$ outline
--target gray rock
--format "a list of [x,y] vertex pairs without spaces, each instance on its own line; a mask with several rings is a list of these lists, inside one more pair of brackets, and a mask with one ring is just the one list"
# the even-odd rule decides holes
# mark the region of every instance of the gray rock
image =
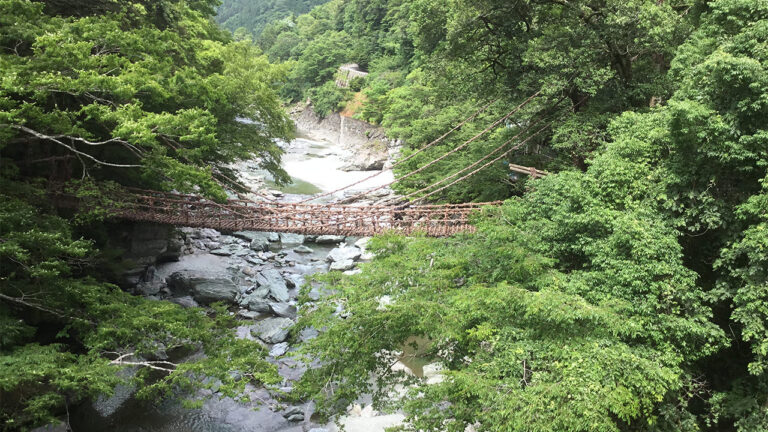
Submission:
[[291,288],[299,288],[304,285],[305,281],[305,277],[303,275],[297,274],[288,274],[285,278],[287,285]]
[[345,271],[350,270],[354,268],[356,264],[353,260],[349,259],[350,260],[338,261],[334,262],[330,265],[329,270],[334,271]]
[[311,430],[310,428],[308,432],[329,432],[329,430],[324,428],[312,428]]
[[259,312],[242,309],[237,312],[237,316],[244,319],[255,320],[264,317],[264,314]]
[[283,355],[287,352],[289,348],[289,344],[286,342],[280,342],[282,343],[275,344],[271,349],[268,354],[273,357],[278,357]]
[[251,267],[247,266],[243,266],[241,269],[241,272],[246,275],[249,276],[255,276],[257,273],[255,269]]
[[335,248],[330,252],[325,261],[332,262],[337,262],[351,260],[356,260],[361,256],[362,252],[359,248],[355,247],[344,246]]
[[239,303],[242,307],[246,308],[251,311],[263,314],[271,312],[270,303],[267,299],[249,295],[243,297]]
[[260,265],[264,264],[264,261],[260,259],[255,257],[250,256],[246,258],[246,261],[252,264],[256,265]]
[[258,238],[264,238],[270,242],[275,242],[279,241],[279,234],[272,232],[248,231],[237,231],[232,234],[233,236],[250,242]]
[[302,245],[301,246],[294,248],[293,251],[297,253],[304,254],[309,254],[314,252],[314,250],[306,246]]
[[193,270],[185,270],[172,273],[167,279],[168,286],[175,292],[190,293],[197,303],[208,304],[219,301],[233,303],[238,292],[238,288],[227,273],[209,272]]
[[205,241],[203,243],[206,249],[216,249],[221,247],[221,243],[217,241]]
[[219,256],[230,256],[234,253],[231,249],[227,248],[219,248],[210,251],[211,254]]
[[322,296],[322,293],[320,287],[314,286],[313,286],[310,291],[309,290],[308,296],[311,300],[315,301],[319,300]]
[[199,307],[199,304],[190,296],[184,296],[182,297],[170,298],[169,301],[177,304],[185,308],[198,307]]
[[321,236],[316,237],[315,242],[319,244],[330,244],[339,243],[344,242],[345,238],[344,236],[334,235],[321,235]]
[[139,282],[134,289],[137,294],[144,296],[153,296],[159,294],[161,287],[160,283],[154,282]]
[[206,238],[214,240],[219,238],[222,235],[218,231],[214,229],[204,228],[205,229],[200,229],[198,232],[198,236],[201,238]]
[[299,334],[299,338],[301,342],[305,342],[312,339],[316,338],[319,334],[318,330],[312,327],[306,327],[300,331]]
[[184,240],[179,233],[176,233],[175,236],[169,239],[167,249],[158,259],[160,261],[178,261],[183,253],[183,250],[186,244]]
[[267,343],[276,344],[285,341],[291,328],[294,324],[293,321],[287,318],[269,318],[258,322],[251,327],[251,333]]
[[297,308],[286,303],[276,303],[274,302],[269,304],[272,311],[275,315],[282,317],[291,318],[295,318],[297,314]]
[[270,242],[266,236],[261,236],[263,237],[258,237],[253,239],[250,244],[250,249],[257,251],[268,251]]
[[279,236],[280,242],[285,245],[289,245],[300,244],[304,243],[305,239],[303,235],[287,233],[280,233]]
[[268,269],[259,273],[259,274],[255,279],[259,286],[268,288],[272,297],[279,302],[285,302],[290,299],[286,283],[281,274],[276,270],[272,269]]
[[252,253],[250,249],[247,249],[243,248],[241,249],[236,249],[233,255],[237,256],[238,257],[244,257]]
[[283,415],[287,420],[296,422],[304,420],[304,410],[300,407],[295,407],[295,406],[287,409],[283,414]]
[[245,294],[241,295],[238,301],[239,305],[251,311],[262,313],[271,313],[270,302],[267,298],[270,293],[269,287],[265,286],[261,286],[254,289],[249,289]]
[[251,326],[238,326],[235,331],[235,335],[236,339],[255,340],[255,338],[251,333]]

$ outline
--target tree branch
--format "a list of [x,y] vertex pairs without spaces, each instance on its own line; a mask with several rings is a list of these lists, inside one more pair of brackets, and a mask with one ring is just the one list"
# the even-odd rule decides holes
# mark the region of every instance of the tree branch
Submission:
[[67,138],[76,141],[80,141],[95,146],[107,144],[113,142],[125,142],[117,138],[101,142],[91,142],[81,138],[66,136],[54,136],[46,135],[21,125],[10,125],[11,128],[21,131],[40,139],[52,142],[64,147],[75,154],[85,157],[100,165],[119,168],[138,168],[143,165],[131,164],[118,164],[102,161],[86,153],[79,151],[73,146],[66,144],[58,139],[56,138]]

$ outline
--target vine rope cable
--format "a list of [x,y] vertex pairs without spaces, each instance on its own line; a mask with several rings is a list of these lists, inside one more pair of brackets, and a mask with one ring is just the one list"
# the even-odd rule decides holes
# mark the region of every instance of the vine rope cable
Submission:
[[345,199],[348,200],[354,200],[358,198],[363,197],[371,193],[389,186],[405,179],[420,172],[441,161],[453,154],[464,148],[506,120],[528,104],[540,94],[543,90],[539,90],[511,111],[488,126],[482,131],[460,145],[442,155],[426,164],[388,183],[360,193]]
[[[473,168],[522,136],[535,125],[543,121],[543,118],[538,118],[523,129],[514,136],[497,147],[485,155],[480,159],[449,176],[441,179],[427,186],[403,196],[389,198],[376,203],[376,205],[391,205],[390,201],[393,203],[400,201],[406,200],[416,195],[426,191],[451,179]],[[564,99],[562,96],[552,107],[553,108],[557,107]],[[537,131],[534,135],[538,135]],[[530,136],[526,141],[531,138]]]
[[454,132],[486,110],[499,99],[494,99],[448,131],[433,141],[401,160],[396,162],[390,167],[374,174],[352,183],[332,191],[326,192],[322,194],[314,196],[298,202],[300,204],[305,203],[337,193],[362,183],[378,176],[385,172],[393,170],[396,167],[406,162],[417,155],[437,144]]

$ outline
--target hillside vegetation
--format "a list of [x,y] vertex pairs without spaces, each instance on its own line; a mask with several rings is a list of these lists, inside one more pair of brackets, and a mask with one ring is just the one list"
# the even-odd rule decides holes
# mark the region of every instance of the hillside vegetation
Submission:
[[265,26],[272,22],[292,16],[309,12],[313,7],[327,2],[327,0],[221,0],[221,4],[218,6],[216,20],[225,28],[233,32],[242,29],[246,34],[259,35]]
[[[275,382],[276,368],[264,360],[265,350],[254,341],[236,340],[231,329],[235,324],[225,309],[183,309],[175,304],[130,295],[115,286],[119,250],[98,250],[110,235],[103,211],[117,185],[201,193],[213,199],[223,199],[230,173],[225,164],[239,159],[260,156],[262,166],[284,180],[276,138],[289,139],[292,129],[276,94],[286,69],[271,65],[250,43],[236,43],[212,22],[215,1],[179,0],[114,2],[109,0],[83,2],[0,0],[0,430],[22,430],[45,423],[67,412],[68,408],[101,394],[109,394],[121,379],[117,375],[120,355],[133,353],[129,361],[147,360],[134,379],[143,398],[187,397],[186,390],[199,387],[202,375],[221,378],[224,391],[232,396],[247,383]],[[69,190],[85,201],[82,214],[58,212],[46,194],[47,182],[69,181]],[[199,360],[176,366],[157,357],[166,352],[203,352]],[[258,124],[243,124],[237,118],[253,118]],[[230,375],[232,369],[243,371],[241,376]]]
[[[430,197],[434,202],[505,201],[474,216],[478,231],[448,238],[405,237],[390,233],[371,239],[369,249],[377,255],[359,274],[327,273],[303,288],[299,322],[290,337],[312,365],[285,397],[298,404],[314,400],[321,417],[341,414],[361,395],[372,394],[377,408],[404,409],[404,431],[764,432],[768,426],[768,0],[332,0],[305,13],[271,21],[255,40],[224,31],[213,21],[218,0],[45,1],[0,0],[0,418],[3,430],[25,430],[65,416],[69,408],[114,390],[120,367],[141,366],[135,377],[138,398],[189,398],[201,386],[216,386],[221,395],[239,397],[247,384],[285,386],[260,343],[235,338],[233,312],[219,306],[189,309],[128,294],[114,284],[121,251],[107,247],[112,224],[104,219],[113,191],[126,186],[193,193],[221,202],[235,183],[230,163],[250,158],[280,182],[288,181],[277,142],[291,140],[292,127],[283,103],[311,99],[322,115],[354,102],[356,115],[405,140],[408,156],[480,109],[478,117],[395,170],[401,177],[469,139],[533,95],[538,96],[490,133],[397,185],[399,192],[414,192],[467,166],[517,134],[529,138],[524,145],[481,172]],[[421,361],[440,364],[441,378],[426,382],[391,368],[413,340],[427,341]],[[46,190],[62,182],[86,204],[77,212],[56,208]],[[334,84],[339,65],[354,62],[371,74],[343,89]],[[512,177],[503,161],[547,169],[545,178]],[[179,365],[162,359],[164,351],[203,354]],[[301,328],[315,328],[320,335],[299,344]]]
[[[327,330],[306,349],[324,365],[305,376],[304,394],[321,400],[330,413],[357,395],[400,382],[406,378],[389,370],[403,344],[415,336],[432,340],[428,357],[448,368],[442,384],[417,386],[408,397],[409,430],[484,430],[537,431],[722,430],[759,431],[768,429],[765,328],[768,323],[768,72],[768,3],[748,0],[559,2],[336,0],[296,18],[270,24],[258,42],[272,60],[292,63],[291,77],[282,94],[291,99],[348,100],[352,92],[333,85],[337,65],[355,61],[371,73],[359,86],[368,99],[360,117],[380,124],[415,150],[431,141],[492,99],[499,99],[476,120],[399,170],[402,175],[460,144],[539,89],[544,94],[490,136],[405,181],[400,191],[414,191],[473,162],[536,119],[558,113],[550,128],[511,156],[509,160],[558,172],[541,180],[508,182],[502,163],[431,198],[448,201],[485,200],[523,194],[479,218],[478,234],[448,239],[381,237],[373,242],[379,258],[354,277],[326,276],[336,295],[304,319]],[[346,311],[343,318],[332,318],[340,303]],[[374,385],[369,378],[372,371],[382,379]],[[330,393],[328,382],[339,383]]]

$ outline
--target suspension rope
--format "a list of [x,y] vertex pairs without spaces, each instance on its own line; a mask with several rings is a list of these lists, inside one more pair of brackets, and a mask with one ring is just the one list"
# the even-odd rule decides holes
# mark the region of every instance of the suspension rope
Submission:
[[482,131],[460,145],[426,164],[388,183],[366,191],[357,194],[351,197],[345,199],[352,201],[358,198],[363,197],[371,193],[389,186],[403,180],[416,174],[443,160],[453,154],[464,148],[481,137],[526,106],[543,91],[539,90],[511,111],[491,124]]
[[[412,197],[426,191],[447,181],[452,179],[473,168],[493,155],[522,136],[537,124],[543,121],[543,118],[538,118],[523,129],[514,136],[486,154],[482,158],[454,173],[418,190],[403,196],[389,198],[376,203],[376,205],[390,205],[396,202],[407,200]],[[552,107],[553,108],[557,107],[565,98],[561,97]],[[526,141],[533,137],[527,137]],[[537,135],[540,131],[533,134]]]
[[[458,179],[428,194],[414,200],[415,203],[423,200],[426,198],[444,190],[453,185],[468,178],[506,156],[513,151],[518,149],[528,142],[531,139],[552,125],[560,116],[557,116],[533,134],[518,144],[514,146],[497,157],[480,167]],[[581,105],[589,96],[584,96],[575,106]]]
[[299,204],[308,202],[331,195],[332,195],[360,184],[378,176],[385,172],[390,171],[424,151],[432,147],[440,142],[452,133],[459,129],[467,123],[473,120],[480,114],[489,108],[494,103],[499,99],[494,99],[448,131],[425,146],[419,149],[405,158],[395,163],[390,167],[357,181],[332,191],[323,193],[298,202]]

